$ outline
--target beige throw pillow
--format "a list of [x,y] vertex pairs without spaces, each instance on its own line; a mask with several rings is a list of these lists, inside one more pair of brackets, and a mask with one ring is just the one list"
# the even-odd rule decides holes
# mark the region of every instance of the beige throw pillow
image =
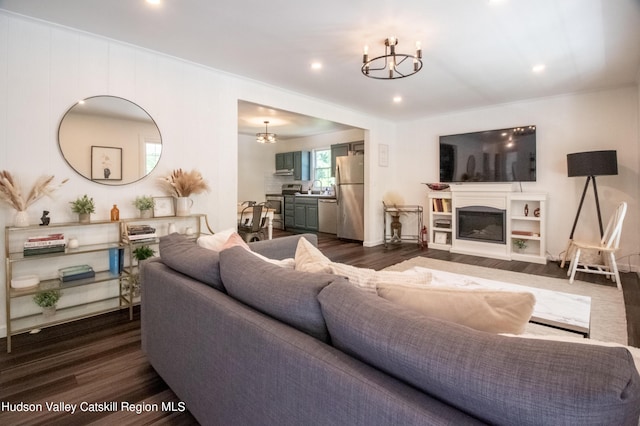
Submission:
[[295,258],[295,269],[304,272],[314,272],[331,273],[329,266],[332,263],[330,259],[325,256],[319,249],[303,237],[301,237],[298,241],[294,258]]
[[494,333],[504,333],[519,334],[523,332],[532,314],[535,303],[535,298],[533,294],[524,292],[513,292],[490,290],[478,290],[450,289],[439,287],[418,288],[386,284],[378,284],[377,291],[379,296],[426,316],[433,317],[467,326],[477,330]]

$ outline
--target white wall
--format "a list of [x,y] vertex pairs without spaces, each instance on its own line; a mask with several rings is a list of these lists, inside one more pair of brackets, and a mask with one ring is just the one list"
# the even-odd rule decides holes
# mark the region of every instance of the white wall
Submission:
[[[397,170],[397,188],[405,190],[405,197],[425,204],[427,189],[417,183],[439,181],[438,136],[443,135],[532,124],[537,126],[537,183],[522,183],[522,190],[544,192],[549,194],[548,251],[555,258],[565,249],[586,179],[567,177],[566,153],[605,149],[616,149],[618,154],[619,175],[597,177],[597,183],[604,225],[619,201],[627,201],[629,206],[619,257],[632,256],[623,260],[625,265],[629,259],[636,269],[640,263],[638,199],[639,159],[638,141],[639,137],[639,94],[637,86],[613,90],[553,97],[527,101],[456,113],[400,124],[398,128],[399,162],[404,166]],[[590,187],[574,238],[597,237],[598,227],[592,188]]]
[[[174,168],[199,169],[212,187],[210,193],[194,196],[193,211],[206,213],[213,228],[217,230],[235,226],[237,194],[238,156],[237,103],[241,99],[367,129],[367,144],[374,147],[394,132],[394,125],[376,118],[293,93],[112,40],[6,13],[0,11],[0,168],[9,171],[29,188],[40,174],[53,174],[58,179],[70,178],[55,200],[43,199],[29,209],[30,221],[38,224],[42,209],[48,209],[53,222],[75,221],[67,202],[86,192],[96,200],[96,219],[107,219],[112,204],[118,204],[123,218],[136,216],[132,203],[135,197],[142,194],[161,195],[154,181]],[[64,112],[78,100],[94,95],[113,95],[128,99],[144,108],[158,124],[163,138],[163,152],[158,166],[151,175],[136,184],[114,187],[96,184],[77,175],[62,158],[57,145],[57,129]],[[371,204],[377,189],[387,184],[386,170],[379,175],[376,166],[368,170],[371,186],[366,202]],[[369,242],[381,238],[377,218],[366,217],[365,237]],[[15,211],[2,204],[0,208],[0,228],[13,223]],[[4,329],[4,292],[0,292],[0,334]],[[4,262],[0,269],[4,277]],[[377,211],[366,215],[377,216]],[[372,156],[370,162],[378,161]]]

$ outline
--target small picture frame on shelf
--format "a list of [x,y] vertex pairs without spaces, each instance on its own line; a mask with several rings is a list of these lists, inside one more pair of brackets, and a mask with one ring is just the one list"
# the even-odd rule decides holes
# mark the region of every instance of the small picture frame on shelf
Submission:
[[447,244],[447,233],[445,232],[435,232],[434,237],[434,242],[437,244]]
[[175,208],[174,201],[173,197],[168,196],[164,197],[153,197],[154,203],[154,207],[153,211],[154,213],[154,217],[164,217],[175,216]]

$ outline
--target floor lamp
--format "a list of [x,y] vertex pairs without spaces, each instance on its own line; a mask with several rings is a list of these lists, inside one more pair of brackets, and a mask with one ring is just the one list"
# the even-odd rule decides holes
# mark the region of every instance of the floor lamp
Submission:
[[618,175],[617,158],[617,154],[616,150],[603,150],[601,151],[593,151],[567,154],[567,161],[568,177],[578,177],[585,176],[587,177],[569,239],[569,243],[562,262],[563,267],[571,244],[588,187],[590,182],[593,182],[593,187],[600,233],[601,238],[604,234],[596,182],[596,176],[611,175]]

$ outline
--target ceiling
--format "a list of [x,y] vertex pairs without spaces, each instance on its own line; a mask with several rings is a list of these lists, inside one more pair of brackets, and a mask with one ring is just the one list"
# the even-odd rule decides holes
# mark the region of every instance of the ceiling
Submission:
[[[637,83],[640,75],[640,0],[325,0],[320,2],[245,0],[223,1],[207,0],[163,0],[155,6],[139,0],[0,0],[0,8],[93,33],[150,49],[393,121],[403,121],[460,110],[553,95],[618,87]],[[399,38],[398,53],[412,53],[418,40],[422,44],[424,67],[418,74],[403,79],[384,81],[367,78],[361,74],[363,45],[368,45],[370,57],[384,52],[384,39],[390,36]],[[261,131],[263,116],[244,116],[240,113],[241,132],[254,133]],[[329,124],[310,118],[298,117],[311,122],[316,131]],[[533,66],[544,64],[544,71],[534,73]],[[250,112],[260,106],[240,104]],[[312,69],[311,64],[317,61],[323,65],[321,69]],[[401,96],[402,102],[392,102],[395,96]]]

